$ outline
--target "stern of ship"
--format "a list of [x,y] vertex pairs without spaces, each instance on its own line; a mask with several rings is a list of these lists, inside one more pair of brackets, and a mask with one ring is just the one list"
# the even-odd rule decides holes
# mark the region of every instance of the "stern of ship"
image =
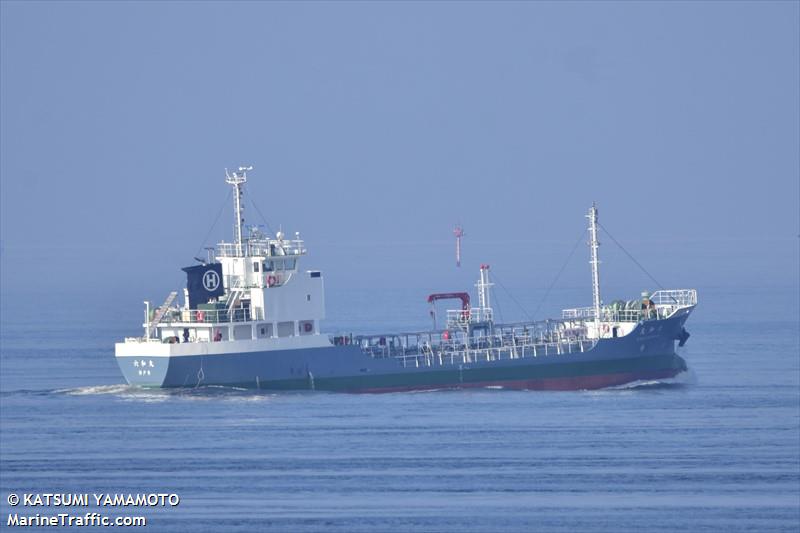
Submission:
[[170,358],[168,349],[169,345],[165,345],[154,341],[147,342],[141,339],[126,339],[126,342],[115,344],[115,357],[120,369],[128,384],[145,387],[161,387],[164,383],[169,365]]

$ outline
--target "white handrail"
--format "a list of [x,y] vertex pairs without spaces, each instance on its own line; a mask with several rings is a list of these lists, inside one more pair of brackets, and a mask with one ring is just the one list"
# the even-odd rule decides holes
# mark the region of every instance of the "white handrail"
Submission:
[[673,290],[660,290],[655,292],[650,296],[650,300],[657,305],[670,305],[682,307],[692,306],[697,304],[697,293],[696,289],[677,289]]

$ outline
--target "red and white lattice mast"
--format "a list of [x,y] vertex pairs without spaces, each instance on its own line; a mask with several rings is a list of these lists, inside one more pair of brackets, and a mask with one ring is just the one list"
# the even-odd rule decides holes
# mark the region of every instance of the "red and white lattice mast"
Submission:
[[461,267],[461,239],[464,234],[463,228],[457,224],[453,232],[456,238],[456,263],[457,267]]

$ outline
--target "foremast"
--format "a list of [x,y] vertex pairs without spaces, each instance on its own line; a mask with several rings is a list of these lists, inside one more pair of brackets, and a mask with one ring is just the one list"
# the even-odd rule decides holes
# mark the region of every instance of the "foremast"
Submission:
[[590,262],[592,270],[593,311],[595,327],[595,331],[599,334],[600,316],[600,308],[601,304],[600,295],[599,268],[598,250],[599,244],[597,237],[597,230],[598,212],[594,201],[587,215],[586,215],[589,220],[589,226],[590,240],[589,244],[591,252],[591,257]]

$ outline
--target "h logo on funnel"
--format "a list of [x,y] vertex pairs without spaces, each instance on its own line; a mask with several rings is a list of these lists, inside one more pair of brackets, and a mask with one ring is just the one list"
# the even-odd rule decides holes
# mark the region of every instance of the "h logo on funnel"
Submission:
[[204,273],[202,280],[203,286],[208,292],[212,292],[216,291],[219,286],[220,278],[216,271],[212,270],[209,270]]

